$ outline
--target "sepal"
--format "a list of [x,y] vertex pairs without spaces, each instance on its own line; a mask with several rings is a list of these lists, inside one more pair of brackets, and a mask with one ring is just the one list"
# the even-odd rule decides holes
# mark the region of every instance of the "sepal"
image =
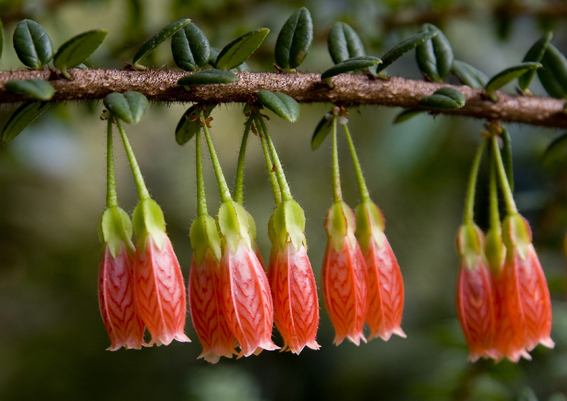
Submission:
[[363,252],[366,252],[371,238],[375,240],[380,250],[384,244],[382,233],[385,231],[385,223],[383,215],[381,211],[376,204],[369,200],[367,200],[358,205],[356,209],[356,236],[359,240],[359,243]]
[[283,251],[284,247],[287,242],[291,242],[296,251],[300,249],[302,244],[306,248],[305,229],[305,220],[304,211],[296,201],[292,200],[287,200],[279,203],[271,219],[272,225],[272,235],[280,249]]
[[461,225],[458,233],[457,242],[457,247],[459,254],[469,270],[474,269],[479,256],[483,254],[484,242],[484,235],[478,226],[473,223]]
[[222,238],[229,246],[232,252],[236,253],[240,239],[243,239],[249,251],[251,249],[250,226],[248,213],[241,205],[231,199],[230,201],[222,203],[217,216],[217,222],[218,230]]
[[[532,242],[532,233],[528,221],[518,213],[516,213],[506,217],[503,223],[503,238],[504,244],[509,251],[515,250],[514,249],[518,251],[519,255],[523,260],[527,258],[529,249],[528,249]],[[510,256],[512,253],[508,253]]]
[[165,222],[163,213],[159,205],[153,200],[148,198],[140,201],[134,210],[132,221],[133,221],[133,226],[141,252],[143,253],[148,237],[151,236],[158,249],[161,251],[164,245]]
[[502,239],[502,233],[500,227],[495,227],[488,230],[486,237],[485,254],[491,268],[494,273],[498,273],[501,269],[504,259],[503,259],[506,251]]
[[196,218],[192,223],[189,234],[192,248],[194,252],[195,260],[197,265],[201,265],[205,256],[207,250],[210,250],[218,263],[220,263],[221,253],[221,243],[220,238],[215,221],[210,215],[204,215]]
[[329,239],[337,251],[341,250],[344,243],[344,238],[348,237],[351,247],[354,248],[356,243],[356,239],[354,234],[356,229],[356,222],[354,213],[350,207],[345,203],[341,201],[333,204],[328,213],[325,223],[325,228]]
[[99,238],[102,243],[108,246],[113,258],[117,258],[122,244],[125,244],[129,252],[133,254],[134,252],[134,247],[131,240],[132,234],[132,224],[128,215],[124,210],[118,207],[109,207],[102,214],[99,226]]

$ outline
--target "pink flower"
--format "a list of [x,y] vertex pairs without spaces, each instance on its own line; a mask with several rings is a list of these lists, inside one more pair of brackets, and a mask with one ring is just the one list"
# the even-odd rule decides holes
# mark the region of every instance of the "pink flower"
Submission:
[[507,251],[505,260],[502,270],[495,275],[497,286],[497,302],[499,309],[499,323],[497,333],[496,345],[499,352],[513,362],[518,362],[521,357],[532,359],[528,353],[540,343],[549,348],[554,348],[554,343],[550,337],[552,318],[550,296],[545,277],[538,257],[532,243],[532,236],[529,224],[520,214],[513,214],[505,219],[503,226],[503,236]]
[[[139,312],[153,339],[149,344],[166,345],[170,344],[174,339],[183,342],[190,342],[189,338],[184,334],[186,311],[186,299],[184,283],[179,264],[169,239],[165,232],[160,232],[146,236],[146,241],[141,246],[138,242],[134,263],[134,267],[136,287],[136,298]],[[156,240],[161,242],[161,247],[156,244]]]
[[368,309],[367,294],[367,268],[359,245],[354,235],[355,225],[354,212],[343,202],[337,202],[332,207],[327,216],[325,225],[328,237],[327,245],[322,269],[323,291],[326,307],[336,332],[334,342],[337,346],[346,338],[358,346],[361,340],[366,342],[363,332],[363,328]]
[[221,292],[223,310],[228,326],[234,335],[241,348],[240,357],[259,353],[263,350],[274,350],[279,348],[272,342],[271,337],[273,322],[273,308],[269,285],[266,274],[253,249],[242,239],[237,242],[237,247],[234,251],[227,242],[223,245],[220,265],[219,280]]
[[132,264],[132,257],[123,243],[116,258],[112,255],[109,245],[105,246],[104,253],[99,265],[98,291],[99,295],[99,306],[102,317],[111,342],[109,350],[116,351],[123,346],[126,348],[140,349],[143,344],[144,325],[138,313],[134,296]]
[[473,362],[482,357],[498,359],[498,355],[494,341],[496,333],[496,317],[491,274],[483,252],[484,242],[484,235],[476,225],[465,225],[460,228],[458,239],[458,246],[461,262],[461,266],[458,279],[456,299],[458,317],[466,340],[470,349],[469,359]]
[[321,348],[316,341],[316,337],[319,321],[319,309],[316,284],[314,276],[305,246],[301,245],[298,251],[291,242],[287,242],[282,251],[276,243],[271,256],[268,276],[274,301],[275,323],[284,340],[283,351],[289,348],[294,354],[299,354],[305,346],[315,350]]
[[189,304],[192,322],[204,350],[199,357],[213,364],[218,362],[221,356],[231,358],[233,354],[237,354],[234,348],[235,338],[227,323],[223,313],[218,274],[221,265],[209,249],[204,255],[200,264],[197,263],[195,253],[193,256],[190,271],[188,286]]

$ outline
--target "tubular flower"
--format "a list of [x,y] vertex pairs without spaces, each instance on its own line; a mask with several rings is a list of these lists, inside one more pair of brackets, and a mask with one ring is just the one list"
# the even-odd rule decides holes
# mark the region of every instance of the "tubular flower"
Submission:
[[163,344],[168,345],[174,340],[185,342],[191,341],[184,333],[186,310],[186,293],[180,267],[170,241],[165,231],[165,223],[163,219],[163,214],[156,202],[148,198],[140,202],[134,212],[134,226],[138,240],[134,264],[134,274],[136,285],[136,298],[139,311],[142,318],[152,337],[150,346],[155,343],[159,346]]
[[336,202],[331,208],[327,216],[325,224],[328,238],[322,271],[323,289],[325,304],[336,333],[334,344],[339,345],[346,338],[358,346],[361,340],[366,342],[363,332],[363,328],[368,308],[367,297],[367,270],[363,255],[354,234],[356,224],[353,211],[343,202]]
[[208,214],[197,218],[193,223],[190,230],[191,242],[194,251],[191,264],[188,286],[188,297],[192,322],[204,350],[199,357],[213,364],[218,362],[221,356],[231,358],[236,352],[234,348],[235,337],[228,326],[221,307],[222,301],[219,282],[220,258],[220,241],[214,220]]
[[370,340],[378,336],[388,341],[393,333],[406,339],[406,335],[400,327],[402,318],[404,299],[404,289],[403,280],[399,266],[395,256],[384,233],[384,220],[380,210],[372,201],[365,201],[357,207],[357,229],[356,234],[362,250],[368,271],[368,311],[365,319],[371,329]]
[[250,239],[247,212],[238,204],[232,200],[222,203],[218,217],[218,224],[220,228],[222,245],[222,254],[220,263],[219,280],[223,310],[228,326],[234,335],[241,348],[240,357],[259,353],[263,350],[274,350],[279,348],[272,342],[271,337],[273,322],[273,307],[268,280],[265,271],[255,253]]
[[100,234],[102,241],[105,245],[104,252],[99,265],[98,282],[99,308],[107,331],[111,341],[111,345],[107,350],[116,351],[122,347],[140,349],[143,344],[144,325],[138,313],[134,296],[134,285],[132,267],[132,254],[133,246],[130,239],[132,232],[130,220],[125,212],[121,208],[113,207],[106,210],[101,219]]
[[528,223],[523,217],[516,213],[509,216],[505,219],[503,226],[503,238],[507,251],[505,261],[501,271],[496,274],[497,290],[497,300],[499,308],[499,322],[496,346],[499,352],[513,362],[517,362],[521,357],[532,359],[528,353],[539,343],[549,348],[554,348],[554,343],[550,337],[552,318],[550,296],[545,277],[540,263],[532,243],[532,234]]
[[316,283],[312,268],[307,253],[304,234],[305,220],[303,211],[297,202],[290,199],[279,204],[270,222],[270,236],[273,242],[268,276],[274,302],[274,313],[276,325],[284,340],[282,351],[289,349],[292,353],[299,354],[305,346],[315,350],[321,348],[316,341],[319,319],[319,308]]
[[483,252],[484,236],[481,230],[474,224],[462,225],[459,231],[457,243],[461,264],[458,280],[456,299],[458,318],[470,350],[469,359],[473,362],[481,357],[498,359],[498,353],[495,347],[496,314],[494,304],[492,278]]

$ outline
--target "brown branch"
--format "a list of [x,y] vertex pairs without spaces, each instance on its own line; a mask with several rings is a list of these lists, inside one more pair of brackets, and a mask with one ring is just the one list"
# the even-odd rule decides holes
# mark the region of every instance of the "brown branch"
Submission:
[[344,106],[361,105],[379,105],[427,110],[434,113],[465,116],[483,119],[496,119],[502,121],[561,128],[567,128],[567,115],[563,111],[564,100],[512,95],[497,92],[498,102],[494,103],[485,97],[483,91],[464,86],[455,86],[465,95],[467,102],[463,108],[456,110],[427,109],[418,105],[420,99],[447,85],[394,77],[387,80],[372,79],[366,76],[343,74],[333,78],[335,87],[331,89],[320,78],[320,74],[239,73],[240,81],[232,84],[194,86],[188,91],[177,85],[177,80],[188,73],[156,70],[142,71],[108,70],[104,69],[70,69],[73,80],[62,79],[57,70],[0,72],[0,103],[22,102],[25,98],[4,90],[4,84],[11,79],[43,78],[50,81],[56,91],[52,101],[83,100],[101,99],[112,92],[138,91],[147,96],[149,100],[167,102],[242,103],[252,103],[256,101],[256,93],[262,89],[284,93],[301,103],[331,103]]

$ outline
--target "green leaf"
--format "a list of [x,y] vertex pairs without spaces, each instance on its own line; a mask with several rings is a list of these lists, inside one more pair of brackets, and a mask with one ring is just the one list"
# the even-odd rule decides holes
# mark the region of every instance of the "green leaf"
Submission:
[[432,24],[424,24],[424,32],[432,31],[436,31],[437,35],[421,44],[416,49],[416,59],[421,71],[429,77],[432,81],[441,82],[451,71],[454,59],[452,48],[448,40],[441,30]]
[[216,60],[216,68],[223,70],[229,70],[238,66],[247,60],[262,43],[270,31],[268,28],[260,28],[240,36],[225,46],[219,54]]
[[0,58],[1,58],[3,50],[4,34],[3,24],[1,18],[0,21]]
[[192,85],[219,84],[227,84],[239,81],[240,78],[235,74],[229,71],[222,70],[216,69],[209,69],[190,74],[185,76],[181,78],[177,81],[178,85],[185,86],[188,90],[187,86]]
[[549,144],[544,153],[543,159],[546,164],[550,164],[551,163],[564,165],[567,160],[567,132],[562,134],[557,137]]
[[476,89],[484,89],[489,79],[483,72],[468,64],[464,62],[458,60],[454,60],[453,65],[452,72],[459,80],[463,84]]
[[177,66],[186,71],[196,71],[208,63],[210,55],[210,48],[209,41],[201,30],[194,23],[189,23],[173,35],[171,43],[172,55]]
[[55,91],[52,85],[46,81],[39,79],[28,79],[26,80],[13,80],[9,81],[5,84],[5,88],[10,91],[19,94],[31,97],[40,100],[49,100],[54,96]]
[[353,28],[347,24],[342,22],[337,22],[332,27],[328,37],[328,49],[332,59],[335,64],[338,64],[352,58],[365,56],[365,50],[360,38]]
[[312,150],[316,150],[322,143],[326,138],[331,131],[332,127],[332,120],[333,116],[327,113],[320,121],[316,127],[314,133],[312,137],[311,144]]
[[403,55],[411,50],[416,47],[422,44],[426,41],[431,39],[437,35],[439,31],[428,31],[419,33],[409,38],[398,44],[388,51],[382,58],[383,63],[377,67],[377,73],[385,69]]
[[134,56],[132,64],[133,64],[134,68],[143,70],[147,68],[138,63],[145,58],[160,44],[178,31],[185,26],[190,23],[191,19],[182,19],[169,24],[163,28],[159,31],[153,36],[144,42]]
[[2,144],[5,145],[12,140],[18,135],[31,123],[49,107],[51,103],[43,102],[35,102],[31,103],[27,103],[20,106],[11,116],[3,129],[1,137]]
[[321,76],[322,79],[326,79],[344,73],[358,70],[371,67],[382,62],[379,58],[371,56],[362,56],[349,59],[339,63],[323,72]]
[[414,117],[415,116],[424,112],[423,110],[407,109],[405,109],[396,116],[393,122],[393,124],[398,124],[406,121]]
[[117,117],[130,124],[137,124],[146,112],[148,105],[148,100],[143,94],[133,91],[123,93],[115,92],[111,93],[104,98],[103,103],[112,114]]
[[302,63],[309,52],[313,36],[313,25],[311,15],[307,8],[302,7],[291,15],[282,28],[278,36],[275,47],[275,58],[276,64],[284,70],[291,71],[297,67]]
[[[541,62],[548,47],[548,45],[553,36],[551,32],[548,32],[533,45],[528,51],[526,55],[523,60],[523,62]],[[536,70],[530,70],[518,78],[519,87],[524,91],[528,88],[535,74]]]
[[[191,106],[184,113],[176,126],[175,135],[176,140],[179,145],[183,145],[192,139],[192,138],[200,127],[201,126],[200,121],[198,118],[201,109],[195,106]],[[215,106],[216,105],[207,105],[206,109],[204,113],[205,117],[208,117]]]
[[272,92],[265,90],[260,90],[257,94],[258,98],[262,104],[280,117],[292,123],[298,120],[300,113],[300,105],[291,97],[282,93]]
[[503,147],[501,152],[504,166],[509,184],[512,191],[514,190],[514,185],[513,162],[512,153],[511,138],[508,131],[505,127],[501,127],[502,131],[501,135],[500,135],[503,141]]
[[54,51],[50,37],[42,26],[33,20],[26,19],[17,24],[13,37],[13,45],[19,59],[27,66],[34,69],[40,69],[52,59]]
[[492,77],[486,85],[486,90],[488,95],[493,101],[497,100],[493,92],[502,87],[510,82],[515,79],[521,76],[525,73],[530,70],[534,70],[542,67],[542,64],[538,62],[526,62],[505,69]]
[[106,30],[91,30],[77,35],[61,45],[54,57],[53,63],[56,68],[60,69],[65,78],[72,79],[67,69],[74,67],[84,62],[100,45],[104,40],[108,33]]
[[553,45],[549,43],[546,51],[541,61],[543,68],[537,70],[538,76],[542,85],[548,94],[552,97],[560,99],[567,98],[567,61],[564,55]]
[[448,110],[453,110],[458,109],[464,106],[466,102],[466,99],[462,93],[457,89],[449,87],[444,87],[434,92],[432,95],[422,98],[419,103],[422,106],[430,108],[436,108]]

